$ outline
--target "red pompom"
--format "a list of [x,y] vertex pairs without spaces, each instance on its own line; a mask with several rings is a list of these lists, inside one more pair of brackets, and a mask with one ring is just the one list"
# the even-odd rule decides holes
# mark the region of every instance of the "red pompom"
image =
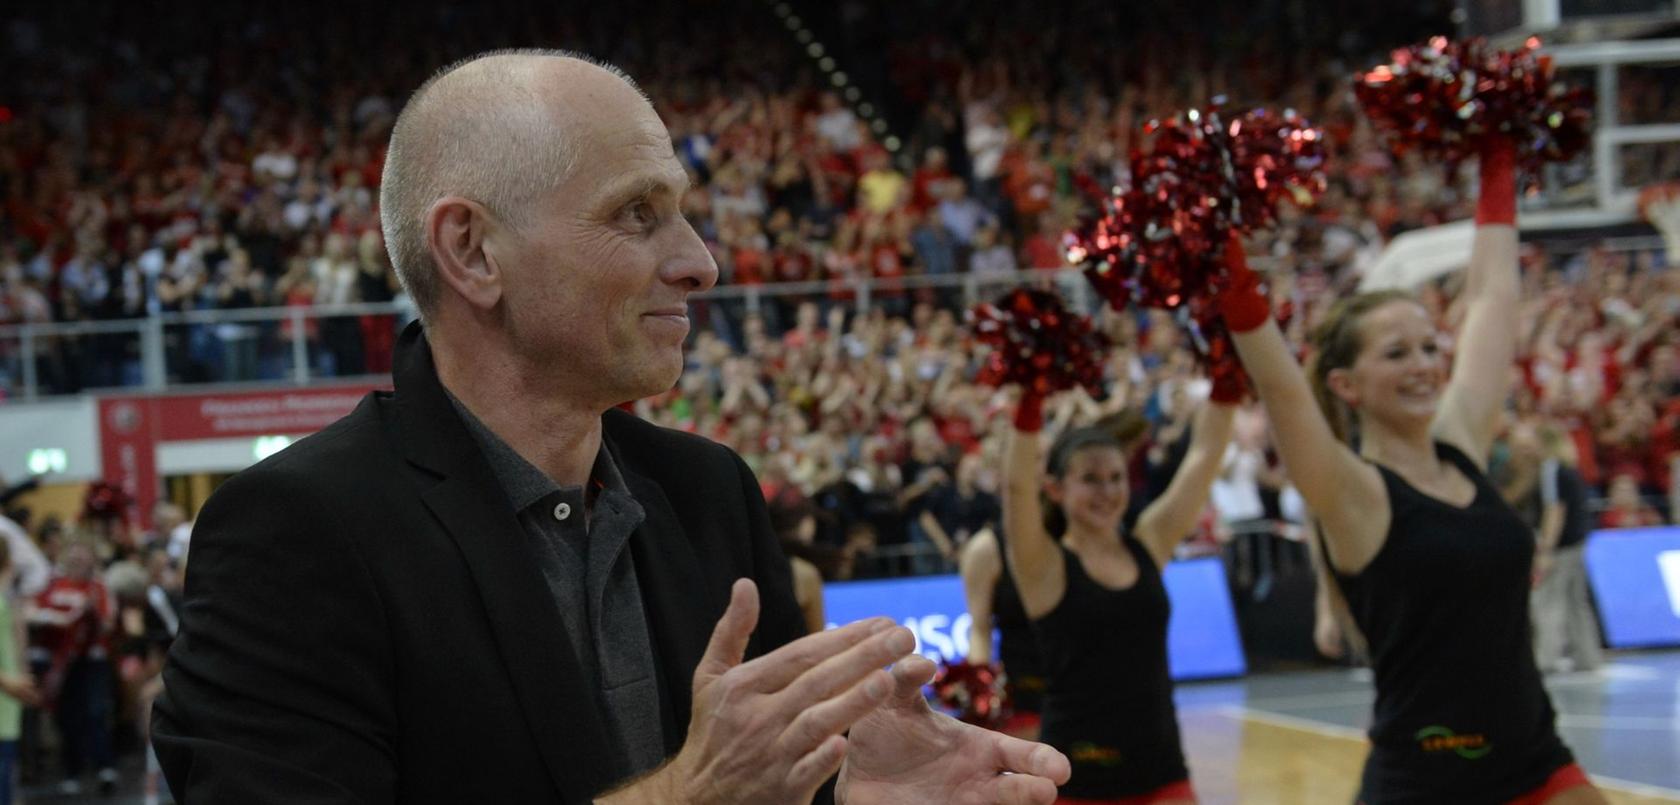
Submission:
[[1260,108],[1228,118],[1217,104],[1207,109],[1191,109],[1165,121],[1152,121],[1144,131],[1153,137],[1147,150],[1132,152],[1130,182],[1108,198],[1101,217],[1064,236],[1069,261],[1084,266],[1086,277],[1115,310],[1125,310],[1129,304],[1175,310],[1192,335],[1199,357],[1216,380],[1241,371],[1213,300],[1230,280],[1221,255],[1231,232],[1250,232],[1275,222],[1280,201],[1306,206],[1323,191],[1325,151],[1321,132],[1293,111],[1276,113]]
[[1556,80],[1551,59],[1538,53],[1539,39],[1531,36],[1520,49],[1508,52],[1489,48],[1480,37],[1457,42],[1438,35],[1424,43],[1392,51],[1392,62],[1355,76],[1355,97],[1378,128],[1388,133],[1391,148],[1397,155],[1413,148],[1450,165],[1479,154],[1492,137],[1508,138],[1516,147],[1517,166],[1526,177],[1537,178],[1541,163],[1570,160],[1585,149],[1590,140],[1593,93],[1588,89],[1570,87]]
[[1306,206],[1325,188],[1323,134],[1291,110],[1276,114],[1260,108],[1226,120],[1217,105],[1204,110],[1192,109],[1166,121],[1152,121],[1144,131],[1153,136],[1149,149],[1131,154],[1129,185],[1115,190],[1100,217],[1064,237],[1069,261],[1084,266],[1087,278],[1117,311],[1130,304],[1171,309],[1214,291],[1224,275],[1218,260],[1230,231],[1249,232],[1273,223],[1280,200]]
[[1017,287],[994,303],[980,304],[969,313],[972,330],[980,341],[993,348],[977,379],[980,383],[996,386],[1018,384],[1029,393],[1042,397],[1058,391],[1080,387],[1097,400],[1105,397],[1102,360],[1109,346],[1108,338],[1093,328],[1090,318],[1067,310],[1059,296],[1052,292]]
[[126,517],[131,501],[129,495],[119,486],[103,481],[96,481],[89,486],[84,497],[84,517],[95,520],[121,519]]
[[965,660],[943,661],[931,684],[933,698],[941,708],[962,721],[991,729],[1001,727],[1008,717],[1004,691],[1004,679],[998,668],[991,665],[972,664]]

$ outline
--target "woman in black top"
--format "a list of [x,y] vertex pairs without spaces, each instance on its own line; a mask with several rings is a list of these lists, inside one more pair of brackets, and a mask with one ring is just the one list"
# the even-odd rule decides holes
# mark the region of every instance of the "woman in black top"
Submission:
[[1205,507],[1230,434],[1232,406],[1210,402],[1196,415],[1191,445],[1170,486],[1144,509],[1131,533],[1120,532],[1128,501],[1127,460],[1120,441],[1110,428],[1083,428],[1066,431],[1053,445],[1047,460],[1040,456],[1038,399],[1026,396],[1019,407],[1005,451],[1004,523],[1006,564],[1037,637],[1047,676],[1041,739],[1070,757],[1073,776],[1061,789],[1062,802],[1195,802],[1181,750],[1167,662],[1166,631],[1169,606],[1159,571]]
[[[967,658],[970,663],[982,665],[995,662],[1002,667],[1012,715],[1000,731],[1032,741],[1038,739],[1045,682],[1043,664],[1032,628],[1011,575],[1005,569],[1005,560],[999,537],[992,529],[983,529],[965,544],[960,555],[959,568],[971,620]],[[995,647],[992,638],[994,626],[999,635]]]
[[1225,251],[1234,281],[1218,301],[1244,364],[1267,408],[1285,468],[1316,516],[1330,569],[1371,654],[1377,693],[1360,798],[1363,803],[1604,803],[1554,732],[1554,714],[1529,647],[1528,593],[1534,537],[1483,475],[1515,355],[1519,305],[1512,148],[1499,144],[1484,153],[1476,230],[1463,297],[1467,309],[1449,382],[1431,316],[1414,298],[1396,291],[1365,294],[1342,301],[1315,333],[1311,384],[1271,318],[1234,235]]

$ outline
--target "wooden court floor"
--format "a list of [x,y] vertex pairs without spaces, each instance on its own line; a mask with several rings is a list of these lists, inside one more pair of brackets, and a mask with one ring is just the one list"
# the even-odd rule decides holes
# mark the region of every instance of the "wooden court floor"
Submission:
[[[1229,706],[1194,706],[1179,711],[1184,746],[1196,788],[1203,804],[1240,803],[1247,805],[1348,805],[1352,803],[1366,750],[1365,738],[1356,730]],[[1599,785],[1614,805],[1639,805],[1680,802],[1646,786],[1599,780]]]

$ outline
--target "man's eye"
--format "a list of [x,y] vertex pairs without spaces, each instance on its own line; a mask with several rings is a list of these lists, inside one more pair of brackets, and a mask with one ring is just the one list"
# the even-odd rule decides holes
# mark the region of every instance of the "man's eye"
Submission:
[[637,228],[648,228],[657,222],[657,215],[651,203],[644,201],[639,201],[624,207],[621,217],[625,222]]

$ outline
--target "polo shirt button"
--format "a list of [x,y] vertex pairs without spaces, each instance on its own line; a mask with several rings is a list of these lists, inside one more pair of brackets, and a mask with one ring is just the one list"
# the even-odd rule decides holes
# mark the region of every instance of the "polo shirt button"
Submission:
[[563,521],[567,519],[571,512],[571,508],[569,504],[565,502],[560,502],[554,509],[553,513],[556,520]]

